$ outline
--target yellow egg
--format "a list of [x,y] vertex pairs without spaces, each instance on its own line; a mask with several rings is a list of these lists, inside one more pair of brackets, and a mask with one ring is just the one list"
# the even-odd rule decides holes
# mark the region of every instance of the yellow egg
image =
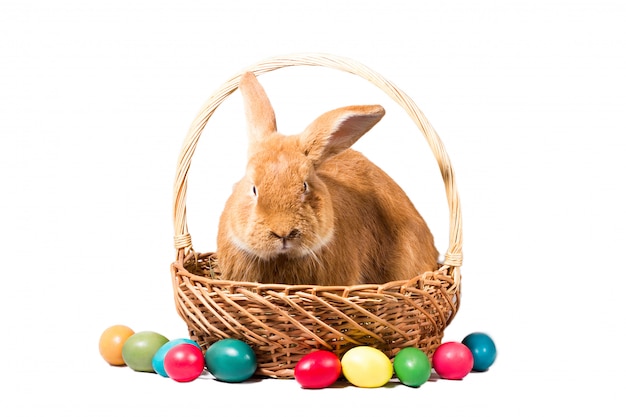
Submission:
[[383,386],[390,380],[393,374],[393,366],[389,358],[381,351],[372,347],[366,346],[358,346],[347,351],[342,358],[341,363],[344,377],[352,384],[359,387],[368,388],[374,388]]
[[125,365],[122,355],[122,348],[127,339],[134,334],[133,330],[127,326],[123,325],[113,325],[105,330],[101,335],[99,342],[99,350],[102,357],[110,364],[116,366],[121,366]]

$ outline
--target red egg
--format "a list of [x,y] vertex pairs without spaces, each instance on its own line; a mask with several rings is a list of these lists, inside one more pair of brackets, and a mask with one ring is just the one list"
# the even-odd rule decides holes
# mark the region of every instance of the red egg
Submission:
[[474,362],[472,353],[468,347],[461,343],[457,342],[448,342],[440,345],[435,351],[432,358],[432,364],[434,369],[440,377],[444,379],[457,380],[463,379],[472,369]]
[[303,388],[316,389],[325,388],[331,385],[338,379],[341,374],[341,363],[339,359],[334,353],[327,351],[319,350],[307,354],[299,360],[294,369],[294,376],[296,380]]
[[165,371],[170,378],[178,382],[188,382],[194,380],[200,376],[204,369],[205,364],[204,360],[204,356],[200,348],[194,344],[182,343],[171,348],[166,354],[163,363]]

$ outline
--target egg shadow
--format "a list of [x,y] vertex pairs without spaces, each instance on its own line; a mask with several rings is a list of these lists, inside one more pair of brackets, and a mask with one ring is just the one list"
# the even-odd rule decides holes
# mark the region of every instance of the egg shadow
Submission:
[[222,383],[229,384],[255,384],[261,382],[267,378],[260,376],[253,375],[253,376],[243,381],[237,382],[223,381],[218,379],[205,369],[202,373],[197,379],[207,380],[211,380]]

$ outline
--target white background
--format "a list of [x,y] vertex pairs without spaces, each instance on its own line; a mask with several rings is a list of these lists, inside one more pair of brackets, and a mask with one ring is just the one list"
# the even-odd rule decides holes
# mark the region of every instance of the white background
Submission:
[[[2,390],[0,394],[0,414],[15,416],[51,415],[76,416],[210,415],[251,412],[257,415],[318,415],[323,413],[365,415],[565,415],[574,411],[599,415],[623,415],[624,348],[623,343],[624,176],[626,96],[626,9],[621,1],[368,1],[110,1],[102,2],[70,1],[3,1],[0,6],[0,145],[2,290],[0,296]],[[267,57],[298,52],[325,52],[356,59],[384,75],[412,97],[441,136],[455,168],[462,204],[464,228],[463,302],[444,339],[457,341],[472,331],[490,332],[498,347],[498,360],[487,373],[470,374],[462,382],[436,380],[414,390],[397,384],[372,390],[347,387],[313,391],[301,390],[296,382],[267,380],[231,385],[204,378],[186,384],[107,365],[98,354],[98,337],[106,327],[121,322],[138,331],[153,330],[172,338],[186,336],[186,327],[174,310],[169,265],[174,260],[172,215],[173,183],[178,154],[191,121],[212,92],[237,71]],[[442,183],[424,140],[398,107],[368,83],[331,69],[281,70],[261,78],[276,107],[279,126],[286,133],[297,131],[321,112],[342,105],[376,101],[387,108],[388,115],[356,146],[389,172],[405,188],[433,229],[441,252],[447,250],[447,215]],[[197,250],[214,251],[215,225],[230,186],[242,172],[245,150],[240,101],[235,93],[212,118],[195,155],[188,200],[190,230]]]

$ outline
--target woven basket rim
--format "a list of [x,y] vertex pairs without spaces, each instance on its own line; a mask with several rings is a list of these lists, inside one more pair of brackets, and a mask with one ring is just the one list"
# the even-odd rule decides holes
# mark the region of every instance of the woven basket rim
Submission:
[[[370,283],[351,285],[284,284],[280,283],[265,283],[246,281],[230,280],[219,277],[211,277],[204,275],[200,275],[187,268],[186,265],[193,258],[203,258],[215,260],[217,255],[213,252],[199,253],[192,250],[188,252],[179,251],[179,258],[171,265],[181,273],[193,279],[193,281],[213,286],[234,287],[232,288],[247,287],[252,288],[258,291],[272,290],[286,294],[291,294],[295,295],[299,292],[316,293],[334,292],[332,293],[342,292],[346,294],[350,292],[375,290],[375,292],[380,293],[396,290],[400,292],[404,289],[416,288],[422,285],[427,286],[428,277],[443,274],[450,275],[451,266],[440,264],[437,269],[430,271],[426,271],[411,278],[390,281],[378,284]],[[458,283],[454,279],[454,284],[451,288],[456,289]]]
[[304,53],[275,56],[258,62],[238,72],[224,83],[213,94],[204,104],[190,126],[178,158],[174,187],[173,217],[174,227],[174,244],[179,261],[194,251],[186,217],[186,202],[188,175],[192,158],[204,128],[215,111],[238,87],[241,76],[246,72],[252,72],[257,76],[283,68],[299,66],[314,66],[335,69],[358,76],[375,85],[402,107],[422,133],[437,161],[444,183],[449,211],[449,244],[442,266],[448,268],[450,275],[454,278],[455,286],[459,286],[461,278],[460,269],[463,260],[462,251],[463,242],[461,208],[454,172],[450,159],[440,138],[426,117],[410,97],[385,77],[366,66],[349,58],[323,53]]

